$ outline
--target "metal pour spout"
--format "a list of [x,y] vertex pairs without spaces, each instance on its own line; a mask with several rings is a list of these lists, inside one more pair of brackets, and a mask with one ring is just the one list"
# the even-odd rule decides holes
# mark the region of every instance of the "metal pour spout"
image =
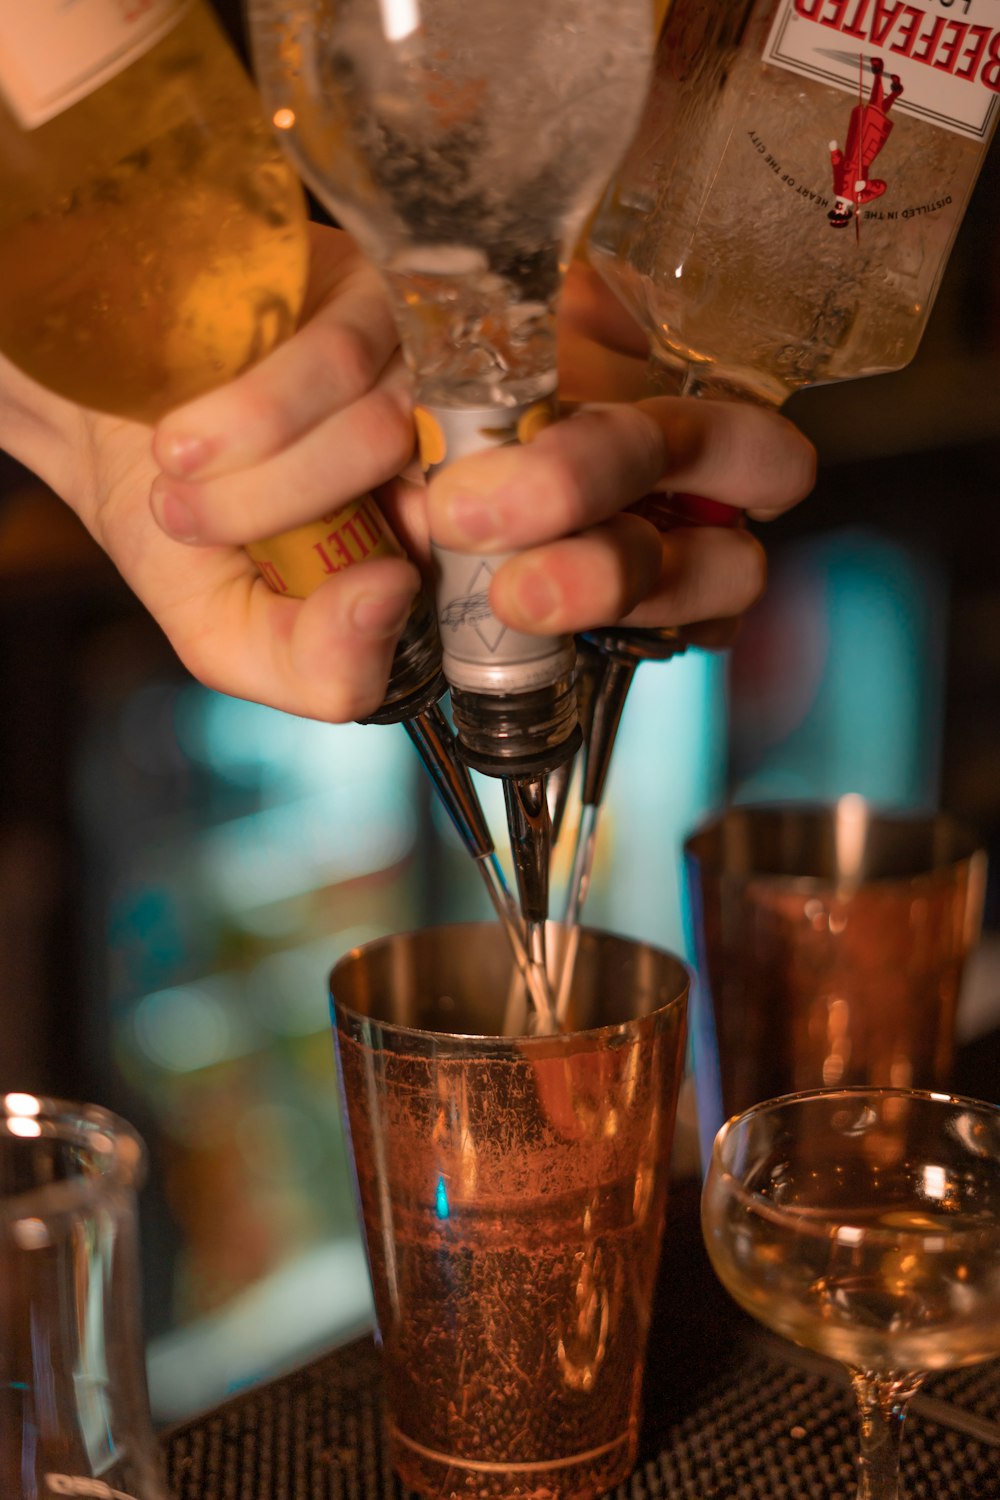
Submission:
[[480,872],[495,910],[512,938],[521,941],[517,909],[505,879],[470,773],[458,757],[455,737],[439,704],[435,703],[416,716],[404,721],[404,726],[426,769],[457,832]]
[[587,633],[586,639],[593,651],[586,668],[590,676],[589,724],[582,752],[583,770],[580,818],[565,905],[563,924],[567,937],[559,976],[555,1010],[557,1022],[565,1026],[579,936],[580,917],[588,894],[595,855],[600,808],[625,703],[638,665],[645,660],[667,660],[687,649],[683,634],[674,628],[636,629],[610,627]]
[[464,845],[476,863],[493,906],[510,937],[516,953],[521,942],[519,915],[503,874],[470,773],[458,756],[455,737],[439,703],[449,688],[441,670],[441,651],[433,609],[427,596],[421,593],[396,649],[386,698],[378,711],[364,723],[402,723]]
[[549,885],[549,862],[551,827],[544,777],[504,777],[503,782],[511,844],[522,914],[526,923],[544,923],[548,917]]
[[588,633],[587,638],[600,654],[602,664],[594,690],[590,730],[584,752],[583,802],[587,804],[599,805],[603,797],[608,772],[628,692],[638,666],[644,661],[666,661],[686,651],[686,640],[677,628],[647,629],[609,628]]
[[[604,665],[605,658],[595,645],[583,635],[576,638],[576,659],[574,681],[577,706],[577,716],[584,746],[590,738],[595,700]],[[551,843],[553,850],[559,839],[575,771],[582,756],[576,754],[551,770],[546,781],[551,823]]]
[[458,758],[454,735],[439,704],[435,703],[413,718],[404,721],[404,727],[422,760],[468,853],[476,860],[493,855],[494,847],[476,791],[467,768]]
[[685,650],[685,641],[677,629],[646,630],[610,627],[587,633],[586,640],[596,650],[597,662],[591,659],[588,666],[592,681],[589,709],[589,730],[583,748],[582,812],[563,922],[573,928],[578,922],[589,884],[596,838],[597,813],[603,798],[612,755],[628,693],[638,666],[644,660],[667,660]]

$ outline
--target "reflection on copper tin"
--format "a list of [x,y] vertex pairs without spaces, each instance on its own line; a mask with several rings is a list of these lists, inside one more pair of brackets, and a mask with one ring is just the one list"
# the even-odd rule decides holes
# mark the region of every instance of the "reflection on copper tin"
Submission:
[[635,1460],[643,1360],[665,1208],[670,1142],[683,1061],[687,978],[678,961],[638,944],[585,931],[573,1008],[584,1030],[560,1037],[500,1038],[510,964],[498,928],[477,924],[389,940],[353,954],[334,971],[338,1052],[383,1349],[389,1422],[397,1470],[405,1483],[424,1494],[487,1497],[597,1497],[626,1478]]
[[686,847],[698,929],[699,968],[716,1035],[724,1117],[786,1092],[863,1084],[947,1089],[952,1079],[957,1004],[965,959],[979,936],[986,862],[972,839],[945,817],[876,816],[855,796],[828,808],[735,808],[691,838]]

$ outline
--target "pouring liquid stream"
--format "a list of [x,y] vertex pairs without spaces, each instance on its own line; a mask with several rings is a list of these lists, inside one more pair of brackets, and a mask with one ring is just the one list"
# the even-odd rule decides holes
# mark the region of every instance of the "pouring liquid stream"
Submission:
[[[548,964],[546,929],[549,907],[549,869],[551,853],[551,822],[545,775],[533,776],[507,776],[502,779],[524,936],[525,965],[514,978],[508,998],[504,1027],[506,1033],[526,1027],[536,1035],[553,1034],[561,1029],[556,1017]],[[525,1001],[530,1004],[531,1011],[527,1013]]]

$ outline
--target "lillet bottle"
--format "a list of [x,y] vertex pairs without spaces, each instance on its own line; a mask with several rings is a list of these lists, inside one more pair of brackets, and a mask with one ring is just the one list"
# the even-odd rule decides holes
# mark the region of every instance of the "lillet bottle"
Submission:
[[[276,144],[256,91],[204,0],[0,0],[0,352],[39,383],[88,408],[148,422],[242,372],[293,332],[301,310],[308,271],[307,219],[301,185]],[[371,721],[405,723],[467,846],[479,863],[495,903],[498,876],[493,847],[468,775],[451,754],[449,727],[437,705],[446,689],[433,610],[421,592],[396,652],[386,699]],[[265,581],[276,592],[302,598],[342,568],[401,550],[373,500],[362,496],[308,525],[247,547]]]
[[[240,373],[294,331],[301,309],[309,264],[306,216],[302,189],[276,144],[250,81],[203,0],[51,0],[0,0],[0,352],[41,384],[89,408],[148,422]],[[362,499],[286,536],[249,548],[274,592],[302,596],[344,566],[396,549],[373,502]]]

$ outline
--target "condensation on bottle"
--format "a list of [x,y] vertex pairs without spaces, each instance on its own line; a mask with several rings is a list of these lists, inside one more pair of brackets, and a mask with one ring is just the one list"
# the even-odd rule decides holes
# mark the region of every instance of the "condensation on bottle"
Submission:
[[148,421],[237,375],[293,331],[302,306],[308,262],[307,222],[302,188],[272,135],[255,89],[203,0],[79,0],[71,9],[55,0],[0,0],[0,352],[43,385],[87,407]]
[[673,0],[660,36],[653,85],[635,142],[609,189],[591,232],[590,255],[601,273],[649,333],[660,362],[688,376],[688,384],[778,404],[798,387],[898,370],[915,354],[950,251],[1000,112],[1000,35],[993,0],[967,0],[960,15],[927,0],[891,8],[868,0]]

